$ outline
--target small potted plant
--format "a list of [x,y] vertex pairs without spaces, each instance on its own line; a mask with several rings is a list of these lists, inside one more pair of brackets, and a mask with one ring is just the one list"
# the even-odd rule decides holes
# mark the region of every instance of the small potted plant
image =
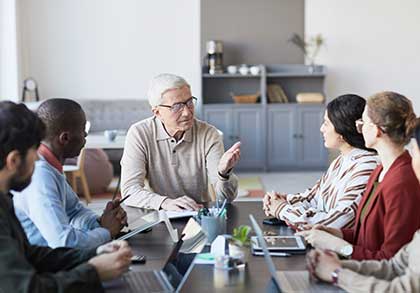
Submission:
[[309,69],[312,74],[315,70],[316,68],[315,61],[317,56],[321,48],[325,43],[325,41],[322,35],[320,34],[313,36],[309,37],[306,41],[299,35],[295,33],[290,37],[289,41],[295,45],[300,49],[301,49],[305,57],[306,61],[309,66]]
[[232,237],[229,240],[229,255],[235,258],[240,259],[244,262],[242,263],[247,263],[250,255],[250,237],[251,227],[247,225],[242,225],[234,229]]

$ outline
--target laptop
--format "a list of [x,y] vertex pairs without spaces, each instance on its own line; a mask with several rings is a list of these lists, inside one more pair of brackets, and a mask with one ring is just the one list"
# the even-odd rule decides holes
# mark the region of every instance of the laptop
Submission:
[[193,267],[195,256],[202,251],[207,241],[205,234],[202,230],[200,225],[193,219],[191,218],[187,223],[183,230],[181,238],[176,244],[171,253],[162,270],[154,271],[131,272],[124,275],[123,278],[127,287],[129,288],[129,292],[179,292],[189,275]]
[[124,282],[128,288],[128,292],[179,292],[179,291],[186,280],[193,267],[194,259],[196,255],[195,253],[181,253],[180,250],[183,243],[182,236],[181,239],[177,242],[170,255],[163,269],[150,271],[130,272],[124,274],[123,278]]
[[271,287],[268,291],[281,292],[324,292],[328,291],[339,292],[344,292],[336,287],[332,285],[325,283],[312,283],[310,280],[308,271],[279,271],[277,272],[274,264],[268,249],[266,242],[263,236],[263,232],[252,214],[249,217],[257,237],[259,244],[263,251],[265,260],[272,278]]

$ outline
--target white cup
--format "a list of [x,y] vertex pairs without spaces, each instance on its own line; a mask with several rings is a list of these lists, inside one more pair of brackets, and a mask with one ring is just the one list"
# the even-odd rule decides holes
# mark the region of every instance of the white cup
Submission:
[[260,74],[260,67],[258,66],[251,66],[250,68],[250,72],[252,75],[256,75]]
[[236,74],[238,70],[238,67],[235,65],[231,65],[227,66],[227,72],[230,74]]
[[104,132],[104,136],[111,142],[115,140],[117,136],[117,130],[105,130]]
[[244,64],[240,66],[239,69],[239,73],[242,75],[247,75],[249,72],[249,67],[245,64]]

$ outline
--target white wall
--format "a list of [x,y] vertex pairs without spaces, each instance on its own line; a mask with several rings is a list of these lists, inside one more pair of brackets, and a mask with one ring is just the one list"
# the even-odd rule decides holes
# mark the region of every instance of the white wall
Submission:
[[157,0],[149,1],[127,0],[19,0],[25,3],[22,7],[23,71],[25,76],[33,76],[38,82],[42,98],[63,97],[108,99],[129,98],[145,99],[149,80],[158,73],[171,72],[184,76],[191,83],[194,94],[200,95],[200,59],[199,22],[200,0]]
[[420,1],[416,0],[393,1],[389,0],[356,0],[348,1],[326,0],[306,0],[305,13],[305,29],[306,35],[321,33],[326,39],[327,45],[321,52],[318,63],[327,65],[329,72],[326,83],[326,92],[330,98],[345,93],[351,92],[366,96],[382,90],[391,90],[399,92],[410,97],[413,101],[417,115],[420,115]]
[[17,44],[16,5],[15,0],[14,0],[0,0],[0,99],[18,100],[18,73]]

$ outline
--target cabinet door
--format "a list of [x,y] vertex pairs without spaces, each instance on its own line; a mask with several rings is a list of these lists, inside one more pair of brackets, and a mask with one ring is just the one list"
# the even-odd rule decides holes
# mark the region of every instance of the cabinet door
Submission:
[[298,160],[300,167],[327,167],[327,154],[322,135],[320,132],[320,127],[322,123],[325,109],[323,106],[309,106],[301,105],[297,108],[298,113],[299,131],[299,136],[298,148],[299,152],[298,156]]
[[265,164],[265,128],[263,124],[263,111],[259,106],[256,110],[255,107],[250,108],[248,107],[233,107],[234,137],[234,142],[241,141],[241,158],[237,169],[263,169]]
[[232,121],[232,111],[231,107],[226,106],[213,107],[215,106],[204,106],[204,121],[205,121],[214,126],[223,132],[223,140],[225,149],[228,149],[232,144],[233,139],[232,134],[233,130]]
[[297,165],[296,142],[297,138],[296,127],[296,111],[294,105],[269,105],[268,111],[267,130],[268,131],[267,144],[268,148],[267,163],[269,169],[283,169],[289,167],[294,167]]

